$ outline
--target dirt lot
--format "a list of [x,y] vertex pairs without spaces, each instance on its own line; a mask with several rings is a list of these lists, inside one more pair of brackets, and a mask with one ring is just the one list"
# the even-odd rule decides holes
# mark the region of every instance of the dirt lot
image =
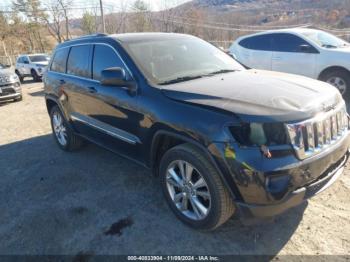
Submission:
[[329,254],[350,255],[350,171],[348,167],[346,173],[330,188],[307,203],[291,210],[268,224],[248,227],[233,219],[213,233],[195,232],[178,221],[168,208],[162,196],[156,179],[151,177],[150,173],[133,163],[96,146],[90,145],[75,153],[65,153],[59,150],[52,137],[47,113],[45,108],[41,82],[23,84],[24,98],[23,102],[0,104],[0,254],[193,254],[265,254],[270,255],[297,254]]

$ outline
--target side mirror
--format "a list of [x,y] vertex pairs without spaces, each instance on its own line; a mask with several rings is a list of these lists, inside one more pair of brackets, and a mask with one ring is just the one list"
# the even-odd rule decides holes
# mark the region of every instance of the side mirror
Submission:
[[125,70],[119,67],[111,67],[113,68],[108,68],[103,70],[101,73],[101,83],[102,85],[119,86],[127,86],[128,82],[126,78],[126,74]]
[[302,46],[301,44],[299,48],[301,52],[308,53],[314,53],[314,51],[312,47],[313,46],[311,46],[307,44],[303,44]]
[[26,64],[29,64],[29,61],[25,61],[22,63]]

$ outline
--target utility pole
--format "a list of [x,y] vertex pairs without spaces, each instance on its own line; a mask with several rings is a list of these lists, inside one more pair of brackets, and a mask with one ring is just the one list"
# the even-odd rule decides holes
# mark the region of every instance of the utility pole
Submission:
[[102,22],[103,32],[104,34],[106,31],[105,26],[105,22],[103,9],[103,5],[102,0],[100,0],[100,9]]

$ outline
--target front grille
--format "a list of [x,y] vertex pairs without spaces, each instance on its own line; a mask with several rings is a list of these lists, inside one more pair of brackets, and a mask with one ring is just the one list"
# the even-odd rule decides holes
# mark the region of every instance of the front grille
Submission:
[[334,143],[339,140],[347,134],[348,126],[348,119],[345,104],[342,105],[325,113],[320,114],[314,118],[298,123],[286,124],[287,131],[292,145],[299,159],[304,159],[321,152]]
[[6,88],[2,87],[2,93],[1,91],[0,96],[5,96],[9,95],[14,94],[17,92],[12,88]]

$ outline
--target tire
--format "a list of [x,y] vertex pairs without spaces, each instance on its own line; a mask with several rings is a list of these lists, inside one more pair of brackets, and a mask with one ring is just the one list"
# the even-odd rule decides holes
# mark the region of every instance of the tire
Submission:
[[321,77],[321,80],[326,82],[336,87],[340,92],[342,94],[344,98],[349,98],[350,96],[350,73],[344,70],[334,70],[329,72],[328,72]]
[[20,81],[20,83],[23,83],[24,77],[20,74],[18,70],[15,70],[15,72],[17,75]]
[[[78,149],[83,145],[83,141],[80,137],[75,134],[72,128],[68,122],[66,120],[63,115],[58,106],[53,106],[53,107],[50,112],[50,117],[52,130],[54,138],[56,142],[61,149],[65,151],[74,151]],[[60,130],[57,129],[57,124],[56,127],[56,132],[55,129],[55,117],[56,117],[61,119],[61,123],[62,125]],[[65,139],[65,143],[63,142],[62,135]],[[60,133],[59,131],[64,131],[64,133]]]
[[[228,191],[222,181],[216,169],[205,155],[196,147],[190,144],[182,144],[167,151],[161,160],[160,167],[160,180],[163,193],[170,208],[181,221],[192,228],[202,230],[214,230],[228,220],[233,214],[235,210],[234,204]],[[173,176],[169,175],[175,170],[180,171],[176,167],[176,163],[184,163],[178,161],[184,161],[186,165],[184,169],[188,168],[188,163],[193,169],[190,182],[181,189],[173,185]],[[198,203],[198,200],[207,209],[207,213],[195,212],[195,209],[200,210],[204,210],[199,208],[194,208],[194,202]],[[195,185],[199,183],[200,177],[203,178],[205,186],[196,188]],[[188,210],[186,211],[183,203],[185,196],[192,199],[187,201],[187,206]],[[175,204],[175,199],[179,199],[177,195],[182,195],[181,201]],[[177,192],[173,193],[174,189],[175,187]],[[202,198],[203,194],[207,198]],[[182,181],[186,180],[182,177]],[[181,212],[180,208],[184,209]],[[172,170],[171,173],[167,171]]]
[[40,82],[41,80],[41,78],[40,77],[34,69],[31,69],[31,75],[34,81],[36,82]]

